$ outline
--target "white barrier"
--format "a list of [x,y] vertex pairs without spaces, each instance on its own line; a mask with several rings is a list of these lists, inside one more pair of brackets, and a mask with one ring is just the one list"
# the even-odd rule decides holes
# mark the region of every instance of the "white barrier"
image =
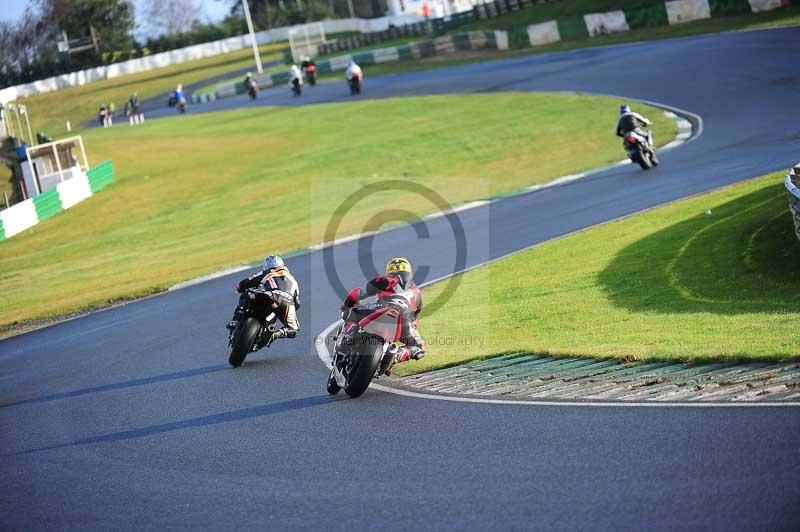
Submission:
[[532,25],[529,25],[527,29],[529,40],[532,46],[544,45],[559,42],[561,39],[559,30],[556,20],[546,22]]
[[782,0],[748,0],[751,8],[752,12],[759,12],[770,11],[781,7],[784,5]]
[[692,21],[711,18],[710,6],[707,0],[675,0],[665,2],[665,5],[670,25]]
[[[79,86],[96,81],[118,77],[244,49],[250,46],[249,35],[241,35],[216,41],[194,45],[185,48],[159,53],[106,66],[89,69],[53,77],[0,90],[0,103],[5,103],[16,99],[69,87]],[[335,19],[321,22],[327,34],[351,31],[358,31],[365,33],[387,30],[390,25],[399,26],[421,21],[424,17],[413,15],[400,15],[370,19]],[[260,45],[287,40],[289,29],[303,26],[299,26],[277,28],[255,33],[256,41]]]
[[629,31],[630,29],[626,19],[625,13],[620,10],[602,13],[593,13],[584,15],[584,21],[589,34],[592,37],[600,35]]
[[33,226],[38,223],[38,219],[34,203],[32,199],[27,199],[8,208],[0,212],[0,217],[4,230],[5,238],[8,238]]

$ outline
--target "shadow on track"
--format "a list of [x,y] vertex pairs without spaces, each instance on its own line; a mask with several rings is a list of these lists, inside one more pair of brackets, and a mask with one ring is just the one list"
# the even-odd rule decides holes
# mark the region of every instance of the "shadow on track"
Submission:
[[129,440],[191,428],[214,425],[268,416],[303,409],[335,402],[335,397],[325,395],[291,400],[277,403],[256,406],[233,411],[216,414],[134,429],[87,438],[68,443],[38,448],[9,454],[4,456],[26,455],[43,451],[60,449],[97,443]]
[[0,404],[0,408],[5,408],[19,405],[40,403],[81,396],[96,393],[121,389],[186,378],[212,373],[229,369],[228,364],[211,366],[138,379],[117,383],[92,387],[35,398],[26,399],[9,403]]

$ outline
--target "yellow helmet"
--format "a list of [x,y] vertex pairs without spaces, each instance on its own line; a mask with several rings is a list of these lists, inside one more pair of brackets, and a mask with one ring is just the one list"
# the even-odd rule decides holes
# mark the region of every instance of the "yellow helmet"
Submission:
[[410,263],[407,258],[403,257],[397,257],[389,260],[386,266],[386,275],[397,275],[401,272],[408,272],[410,275],[412,272],[412,268]]

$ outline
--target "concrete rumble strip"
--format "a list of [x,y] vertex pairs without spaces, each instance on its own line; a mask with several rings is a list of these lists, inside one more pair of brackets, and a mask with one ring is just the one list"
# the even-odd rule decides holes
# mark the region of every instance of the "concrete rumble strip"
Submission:
[[696,365],[675,362],[623,363],[616,360],[603,360],[580,358],[559,358],[532,355],[522,356],[509,355],[392,380],[392,384],[404,388],[437,393],[486,397],[497,396],[513,398],[571,400],[658,401],[787,401],[800,399],[800,362],[788,363],[723,363]]

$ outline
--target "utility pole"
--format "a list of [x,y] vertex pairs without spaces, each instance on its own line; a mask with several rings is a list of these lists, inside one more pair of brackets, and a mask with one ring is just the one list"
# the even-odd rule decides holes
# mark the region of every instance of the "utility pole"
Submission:
[[243,9],[249,31],[252,46],[257,68],[259,74],[263,73],[263,69],[256,39],[250,13],[248,2],[247,0],[242,0],[243,5]]
[[350,18],[355,18],[354,10],[352,0],[347,0],[349,10],[350,14]]

